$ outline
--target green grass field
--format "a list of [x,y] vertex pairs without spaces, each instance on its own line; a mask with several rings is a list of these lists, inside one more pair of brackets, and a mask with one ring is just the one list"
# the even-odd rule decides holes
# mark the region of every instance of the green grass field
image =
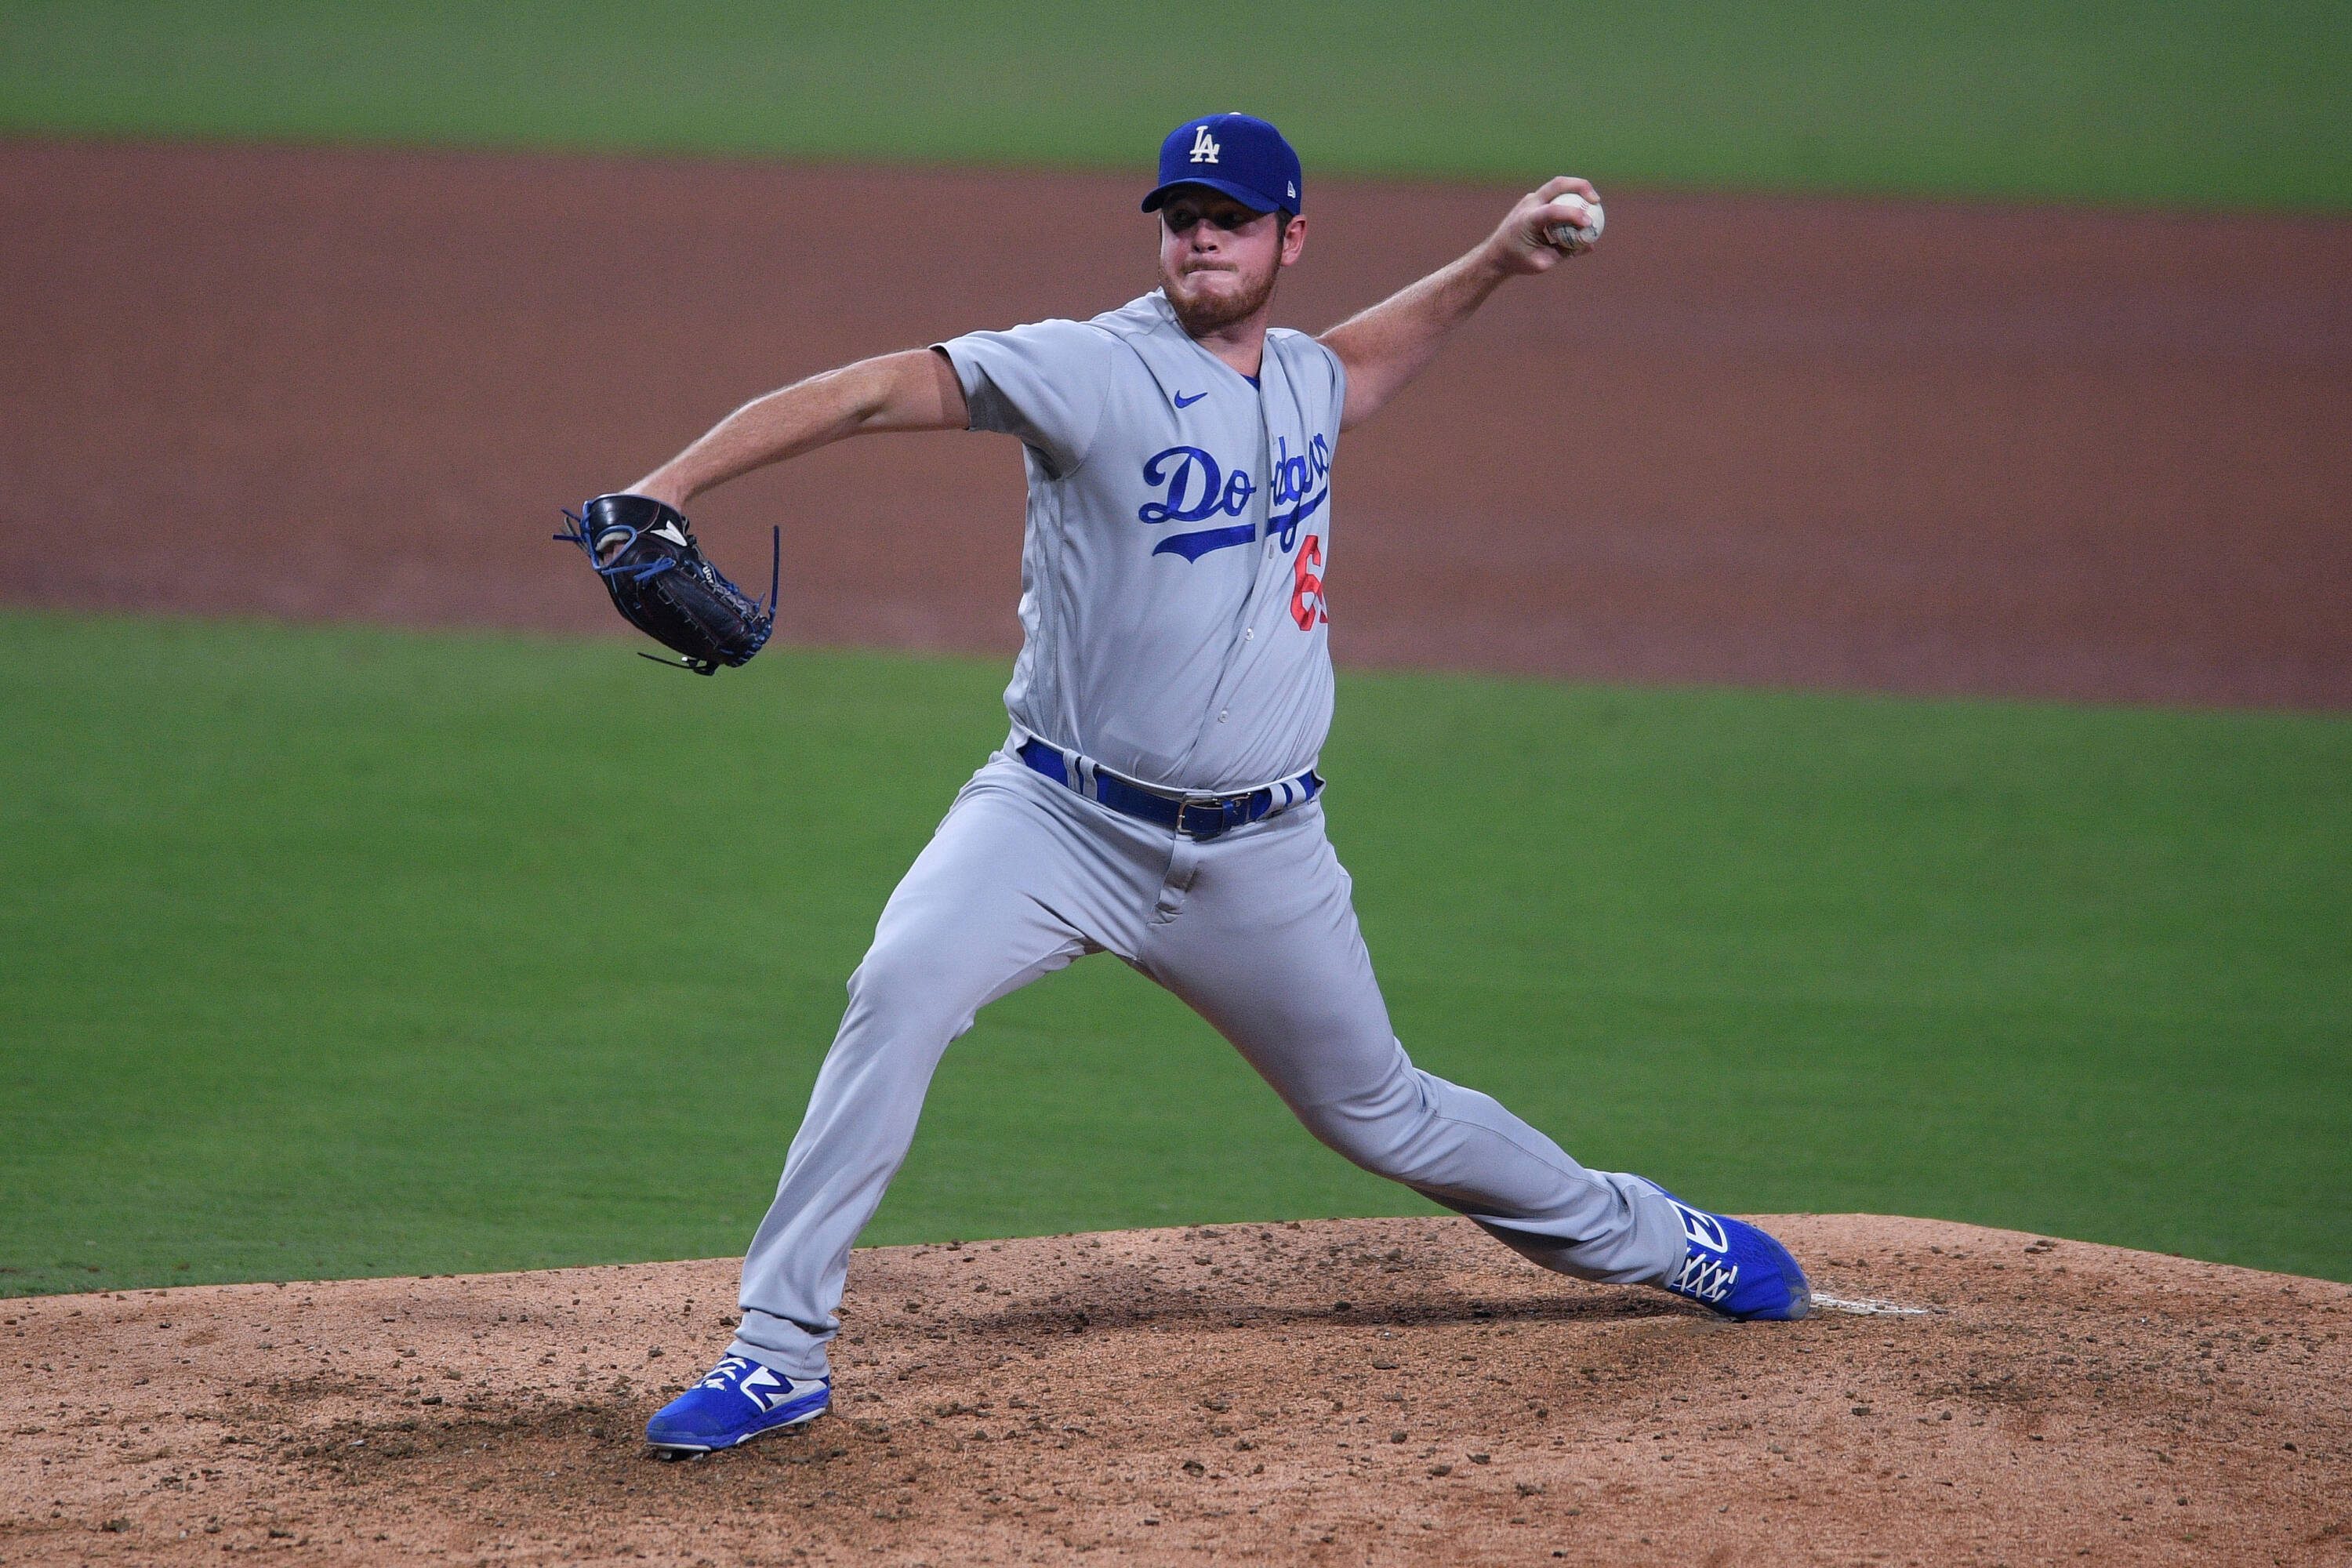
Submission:
[[1501,0],[1441,7],[1398,4],[1071,3],[757,5],[743,0],[384,3],[381,0],[0,0],[0,131],[600,148],[870,159],[1138,167],[1170,124],[1209,109],[1248,107],[1278,118],[1301,146],[1308,170],[1527,179],[1562,168],[1653,185],[1980,195],[2114,202],[2334,208],[2352,205],[2352,5],[2339,0],[1951,5],[1776,4],[1658,5]]
[[[622,643],[17,614],[0,617],[0,1293],[247,1279],[462,1270],[735,1253],[759,1216],[881,900],[1002,726],[996,662],[781,650],[709,683],[652,669]],[[1328,809],[1402,1035],[1424,1066],[1495,1090],[1593,1163],[1659,1173],[1698,1200],[1747,1210],[1874,1210],[1949,1216],[2352,1279],[2351,722],[2340,719],[1712,691],[1623,691],[1466,678],[1346,676]],[[1417,1212],[1418,1201],[1322,1151],[1202,1025],[1116,962],[1097,958],[989,1010],[941,1072],[916,1151],[868,1241],[1255,1218]]]

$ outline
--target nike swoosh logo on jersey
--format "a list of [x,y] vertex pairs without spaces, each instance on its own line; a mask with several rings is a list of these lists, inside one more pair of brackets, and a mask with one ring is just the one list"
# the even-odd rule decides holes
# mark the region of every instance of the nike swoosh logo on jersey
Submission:
[[1181,394],[1172,395],[1174,404],[1179,409],[1185,408],[1209,395],[1204,393],[1188,395]]

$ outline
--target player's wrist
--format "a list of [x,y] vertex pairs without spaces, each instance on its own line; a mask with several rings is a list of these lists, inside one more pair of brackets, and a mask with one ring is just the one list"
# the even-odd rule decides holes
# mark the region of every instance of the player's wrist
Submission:
[[699,489],[672,467],[656,469],[631,487],[628,492],[660,501],[681,512]]

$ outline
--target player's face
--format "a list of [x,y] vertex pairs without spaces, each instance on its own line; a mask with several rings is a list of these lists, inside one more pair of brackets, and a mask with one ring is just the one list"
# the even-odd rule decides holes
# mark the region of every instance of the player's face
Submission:
[[1265,309],[1273,295],[1279,269],[1297,261],[1305,236],[1305,218],[1294,216],[1286,226],[1279,213],[1258,213],[1223,194],[1202,187],[1185,187],[1173,194],[1160,210],[1160,268],[1161,284],[1182,326],[1195,337],[1243,321]]

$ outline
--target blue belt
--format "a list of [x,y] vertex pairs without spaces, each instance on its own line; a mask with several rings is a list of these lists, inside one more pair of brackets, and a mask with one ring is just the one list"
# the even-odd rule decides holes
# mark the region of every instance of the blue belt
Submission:
[[1093,798],[1111,809],[1201,841],[1213,839],[1232,829],[1314,798],[1325,783],[1313,770],[1276,784],[1234,795],[1174,797],[1132,784],[1087,764],[1081,772],[1092,784],[1091,790],[1075,774],[1066,755],[1058,749],[1033,737],[1023,742],[1017,752],[1022,761],[1040,774]]

